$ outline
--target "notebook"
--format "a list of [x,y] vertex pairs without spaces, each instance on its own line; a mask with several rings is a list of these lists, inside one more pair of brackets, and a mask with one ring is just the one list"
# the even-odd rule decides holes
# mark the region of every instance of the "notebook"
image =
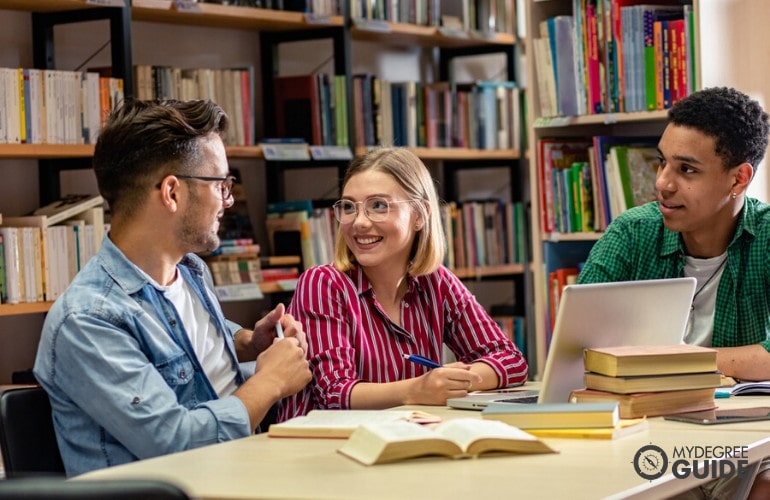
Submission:
[[[583,350],[588,347],[601,347],[625,345],[659,345],[683,343],[696,283],[695,277],[574,285],[568,285],[563,290],[546,361],[542,387],[537,396],[537,403],[567,402],[570,391],[584,387]],[[498,392],[473,393],[461,398],[449,398],[446,405],[454,408],[481,410],[491,402],[533,402],[533,390],[507,388]]]

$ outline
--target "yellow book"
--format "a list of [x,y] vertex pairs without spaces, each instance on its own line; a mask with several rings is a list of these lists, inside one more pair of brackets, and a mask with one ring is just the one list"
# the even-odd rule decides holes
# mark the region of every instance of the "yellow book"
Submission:
[[517,428],[498,421],[491,421],[472,418],[451,419],[431,429],[411,422],[395,422],[366,425],[357,428],[346,442],[338,451],[344,455],[366,465],[386,463],[412,458],[427,456],[442,456],[452,458],[462,458],[475,457],[489,453],[533,454],[538,453],[555,453],[553,449],[536,437]]
[[527,432],[538,437],[557,438],[599,439],[616,439],[647,430],[649,425],[645,417],[636,419],[621,419],[617,425],[613,427],[583,428],[561,428],[539,429],[527,429]]
[[492,403],[482,410],[481,415],[483,419],[497,420],[522,429],[543,428],[567,428],[614,427],[620,418],[618,404],[613,401],[604,402],[575,404],[568,403],[522,404]]
[[641,346],[625,346],[584,349],[584,362],[586,371],[598,373],[612,377],[621,376],[675,374],[682,373],[713,372],[717,370],[716,359],[716,350],[695,345],[679,344],[675,345]]

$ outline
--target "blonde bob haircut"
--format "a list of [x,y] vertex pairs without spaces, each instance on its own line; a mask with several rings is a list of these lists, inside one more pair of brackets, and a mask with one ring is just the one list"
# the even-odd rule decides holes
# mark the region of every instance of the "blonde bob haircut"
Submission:
[[[416,276],[432,273],[442,264],[446,250],[446,243],[441,222],[438,198],[433,179],[427,168],[421,160],[409,150],[400,148],[381,147],[374,149],[352,161],[347,170],[342,184],[343,188],[354,175],[371,170],[382,172],[391,176],[404,190],[409,198],[417,201],[409,204],[415,210],[423,224],[416,234],[407,270],[407,275]],[[337,269],[343,272],[349,271],[355,267],[355,257],[346,244],[339,227],[335,239],[335,255],[334,264]]]

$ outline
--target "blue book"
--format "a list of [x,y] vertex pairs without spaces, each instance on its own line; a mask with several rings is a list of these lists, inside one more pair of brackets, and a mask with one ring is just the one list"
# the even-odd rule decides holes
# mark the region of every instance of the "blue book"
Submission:
[[293,201],[286,201],[270,203],[267,206],[267,212],[269,217],[269,214],[282,214],[290,212],[298,212],[303,211],[307,212],[308,217],[312,217],[313,211],[313,204],[311,200],[297,200]]

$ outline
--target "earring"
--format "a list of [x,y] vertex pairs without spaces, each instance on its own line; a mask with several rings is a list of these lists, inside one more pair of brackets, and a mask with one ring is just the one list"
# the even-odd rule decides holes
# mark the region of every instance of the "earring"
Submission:
[[735,193],[734,191],[731,193],[731,197],[734,201],[737,197],[737,193]]

